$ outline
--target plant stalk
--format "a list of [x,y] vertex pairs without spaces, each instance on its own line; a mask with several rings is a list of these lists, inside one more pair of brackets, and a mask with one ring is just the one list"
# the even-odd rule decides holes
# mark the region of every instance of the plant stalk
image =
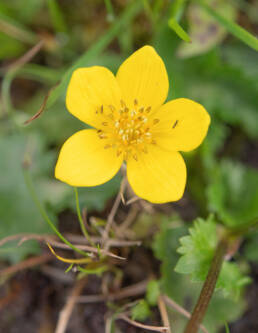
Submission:
[[219,243],[216,250],[213,260],[204,284],[200,294],[199,298],[184,332],[185,333],[197,333],[208,308],[211,298],[215,289],[216,283],[220,273],[224,257],[227,251],[228,247],[228,240],[224,237]]

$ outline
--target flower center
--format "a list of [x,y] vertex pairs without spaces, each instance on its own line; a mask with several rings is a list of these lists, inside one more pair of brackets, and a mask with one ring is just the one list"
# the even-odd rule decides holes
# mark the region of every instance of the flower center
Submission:
[[152,126],[158,123],[160,119],[149,120],[149,115],[152,107],[142,107],[135,98],[133,108],[129,109],[123,100],[120,101],[121,106],[118,111],[114,106],[110,105],[106,108],[102,106],[95,112],[100,115],[106,120],[102,122],[102,128],[98,130],[99,136],[102,139],[109,139],[107,145],[105,145],[105,149],[114,148],[117,152],[117,157],[123,153],[124,160],[126,160],[130,154],[137,162],[139,152],[148,153],[147,146],[149,144],[156,144],[156,143],[152,136],[151,130]]

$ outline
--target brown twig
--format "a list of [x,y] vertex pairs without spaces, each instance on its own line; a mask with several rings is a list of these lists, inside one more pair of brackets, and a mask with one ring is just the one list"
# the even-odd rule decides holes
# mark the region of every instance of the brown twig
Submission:
[[158,298],[158,307],[161,315],[162,321],[164,326],[168,327],[167,333],[172,333],[170,327],[170,323],[166,307],[165,303],[161,294]]
[[45,263],[53,259],[53,256],[49,253],[44,253],[44,254],[34,257],[29,258],[25,260],[7,268],[0,270],[0,276],[4,276],[16,273],[19,271],[38,265]]
[[185,333],[197,333],[200,325],[204,317],[206,312],[212,296],[215,289],[216,284],[222,265],[224,257],[227,251],[228,245],[228,241],[223,238],[218,245],[209,271],[202,289],[198,300],[193,312],[184,332]]
[[125,298],[137,296],[143,294],[145,291],[147,286],[148,280],[143,280],[143,281],[128,287],[126,287],[115,293],[110,293],[106,295],[101,294],[95,295],[90,295],[77,297],[76,302],[81,303],[94,303],[110,301],[111,302],[116,300],[120,300]]
[[77,282],[72,290],[71,295],[68,299],[67,302],[64,307],[61,311],[59,317],[59,318],[55,332],[56,333],[63,333],[65,332],[70,318],[74,307],[76,303],[76,298],[82,291],[82,290],[86,283],[87,279],[85,278],[77,281]]
[[[190,318],[192,314],[187,311],[182,307],[166,295],[162,295],[164,300],[167,305],[174,309],[179,313],[186,317],[186,318]],[[209,333],[207,329],[201,323],[200,328],[204,333]]]
[[116,316],[116,320],[121,319],[129,323],[134,326],[147,330],[159,332],[164,333],[168,332],[168,327],[160,326],[162,327],[156,326],[154,326],[146,325],[131,319],[125,314],[121,313]]
[[139,207],[135,206],[133,206],[130,210],[127,216],[121,225],[118,226],[115,231],[116,235],[123,237],[125,232],[133,222],[135,219],[139,211]]
[[41,105],[38,111],[31,117],[24,122],[24,125],[28,125],[30,123],[34,120],[41,116],[41,115],[44,111],[47,104],[47,102],[52,92],[59,84],[59,82],[58,82],[49,90],[45,96]]
[[44,44],[44,42],[45,41],[41,40],[29,50],[23,55],[7,67],[3,68],[3,69],[7,71],[12,70],[12,71],[16,70],[32,60],[32,59],[42,48]]
[[106,242],[115,216],[121,201],[121,193],[123,193],[125,189],[127,180],[126,179],[125,177],[124,177],[121,183],[120,190],[115,200],[112,208],[108,216],[107,222],[106,225],[102,238],[103,247],[106,248]]

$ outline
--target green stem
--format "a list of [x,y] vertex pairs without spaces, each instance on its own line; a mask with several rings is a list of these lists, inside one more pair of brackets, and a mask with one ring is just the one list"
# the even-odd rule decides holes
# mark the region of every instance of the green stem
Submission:
[[185,333],[197,333],[208,308],[211,298],[215,289],[216,283],[220,273],[224,257],[227,251],[228,247],[228,240],[225,238],[223,238],[218,245],[209,271],[202,289],[198,300],[193,312],[184,332]]
[[48,224],[50,227],[62,241],[72,249],[78,253],[82,255],[87,257],[88,255],[87,253],[81,250],[76,247],[65,238],[58,230],[48,216],[45,210],[41,204],[37,196],[36,192],[34,188],[30,174],[26,167],[24,167],[23,172],[26,185],[33,200],[39,211],[44,219]]
[[81,230],[83,234],[90,244],[94,247],[96,247],[96,246],[92,241],[85,227],[84,222],[82,218],[82,217],[79,204],[79,200],[78,191],[76,187],[74,187],[75,196],[76,200],[76,205],[77,213],[81,229]]

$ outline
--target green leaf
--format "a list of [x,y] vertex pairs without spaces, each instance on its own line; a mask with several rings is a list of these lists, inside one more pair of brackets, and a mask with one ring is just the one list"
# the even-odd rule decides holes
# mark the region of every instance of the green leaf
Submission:
[[155,280],[150,280],[147,286],[146,297],[147,302],[152,306],[158,305],[157,304],[158,298],[160,294],[160,290],[159,281]]
[[168,22],[169,27],[183,40],[186,42],[191,42],[191,38],[190,37],[187,33],[176,20],[177,19],[171,18],[170,18]]
[[206,10],[206,12],[214,18],[230,32],[236,37],[255,50],[258,51],[258,39],[246,30],[240,26],[236,23],[229,20],[225,17],[214,10],[208,5],[207,5],[205,1],[201,0],[199,0],[200,5]]
[[148,303],[144,300],[142,300],[134,306],[131,311],[132,313],[132,318],[133,320],[144,321],[150,316],[151,312]]
[[[1,159],[0,166],[1,181],[0,184],[0,239],[12,235],[25,232],[42,234],[51,232],[50,229],[43,219],[32,201],[24,180],[22,164],[26,153],[30,152],[32,164],[31,170],[36,179],[40,179],[48,170],[52,156],[44,150],[44,146],[38,136],[31,136],[27,141],[24,136],[17,135],[1,137],[0,142]],[[10,252],[6,252],[0,251],[0,256],[13,262],[19,261],[29,254],[36,254],[40,249],[37,242],[31,241]],[[6,247],[10,247],[10,243],[8,243]],[[39,188],[36,189],[40,192]]]
[[213,170],[213,174],[210,179],[210,183],[207,190],[207,194],[210,210],[217,213],[221,221],[229,227],[236,227],[243,226],[247,223],[250,222],[258,217],[258,172],[251,168],[246,167],[239,163],[228,160],[222,160],[218,166]]
[[[175,268],[175,271],[182,274],[190,274],[192,282],[204,281],[209,270],[212,260],[214,256],[218,241],[217,236],[216,223],[212,215],[206,220],[208,221],[199,218],[194,223],[194,227],[189,229],[189,235],[185,236],[180,239],[181,247],[178,248],[178,252],[182,255]],[[250,279],[242,274],[236,263],[230,262],[224,262],[217,283],[216,287],[223,290],[224,294],[238,299],[243,286],[250,282]]]

